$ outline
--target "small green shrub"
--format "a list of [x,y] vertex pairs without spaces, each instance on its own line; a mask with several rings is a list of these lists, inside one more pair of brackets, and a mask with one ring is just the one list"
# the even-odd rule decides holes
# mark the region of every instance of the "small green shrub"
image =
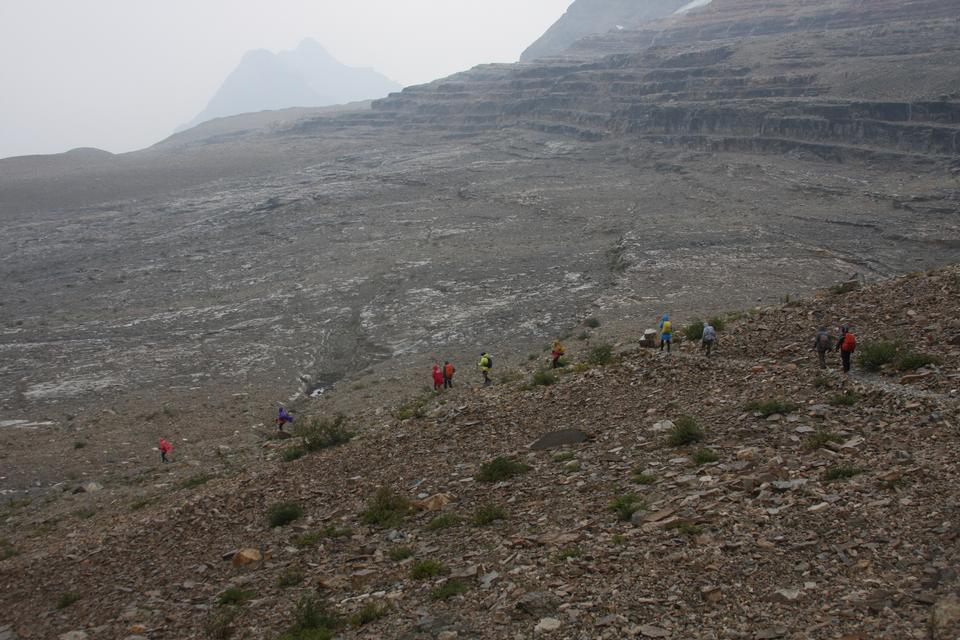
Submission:
[[833,467],[826,471],[823,479],[827,482],[831,482],[851,478],[863,473],[863,469],[845,465],[842,465]]
[[702,534],[702,527],[687,521],[679,520],[668,524],[665,528],[668,530],[674,530],[684,535],[691,536]]
[[587,362],[591,365],[603,366],[611,363],[613,359],[613,347],[609,344],[601,344],[593,347],[589,352],[587,358]]
[[783,415],[791,413],[798,409],[800,405],[781,399],[768,399],[766,400],[751,401],[744,406],[745,410],[760,414],[765,418],[775,414],[779,414]]
[[554,384],[558,381],[557,375],[550,370],[544,369],[534,372],[532,379],[532,384],[538,386],[550,386]]
[[574,459],[575,455],[571,452],[561,452],[554,454],[552,458],[554,462],[566,462]]
[[898,354],[898,347],[897,343],[886,341],[864,343],[859,349],[857,360],[860,367],[867,371],[873,372],[877,372],[885,365],[895,361]]
[[288,588],[296,586],[302,583],[305,576],[301,571],[294,569],[289,569],[277,577],[277,584],[279,588]]
[[849,392],[848,393],[836,394],[832,396],[828,399],[828,403],[832,406],[839,407],[847,407],[854,406],[860,397],[855,393]]
[[719,315],[714,315],[709,320],[710,325],[718,332],[724,331],[726,327],[726,321],[724,317]]
[[143,498],[133,502],[130,506],[130,510],[136,511],[144,508],[152,503],[154,499],[148,498]]
[[358,628],[387,616],[391,609],[387,604],[382,605],[372,602],[368,602],[364,607],[350,616],[350,625],[355,628]]
[[389,552],[389,556],[393,561],[398,562],[404,560],[413,556],[413,551],[409,547],[403,546],[393,548]]
[[64,609],[70,606],[75,603],[81,599],[81,595],[77,593],[71,592],[67,592],[62,594],[61,594],[56,605],[57,609]]
[[[397,408],[394,412],[394,417],[401,421],[413,418],[422,418],[426,416],[426,406],[430,399],[430,395],[423,395],[418,397],[412,398],[406,401]],[[432,394],[432,390],[428,393]]]
[[291,462],[300,458],[304,456],[306,452],[303,448],[298,446],[295,446],[284,449],[281,455],[282,460],[286,462]]
[[559,550],[555,555],[556,561],[563,562],[569,559],[580,558],[583,554],[582,548],[578,546],[570,546]]
[[811,450],[820,448],[831,442],[835,443],[839,443],[843,442],[843,438],[837,434],[826,430],[821,429],[816,431],[807,438],[806,445]]
[[684,415],[674,421],[674,426],[670,431],[668,437],[668,442],[671,446],[676,447],[687,446],[701,441],[704,437],[704,433],[702,429],[695,419],[690,416]]
[[309,425],[298,430],[298,435],[303,439],[303,447],[308,451],[312,452],[344,444],[350,441],[356,435],[345,427],[346,417],[340,414],[332,421],[325,419],[313,419]]
[[631,481],[636,484],[645,485],[653,485],[656,481],[656,477],[650,474],[645,473],[640,469],[634,471],[633,475],[631,477]]
[[595,329],[599,327],[601,323],[600,320],[595,317],[588,317],[583,324],[587,327]]
[[95,509],[89,508],[82,508],[75,511],[74,514],[77,518],[82,519],[88,519],[92,517],[97,513]]
[[0,561],[8,559],[18,555],[18,551],[8,540],[4,539],[0,539]]
[[293,631],[289,631],[280,636],[277,640],[333,640],[336,631],[325,628],[317,628],[315,629],[301,629]]
[[532,467],[507,457],[498,457],[493,460],[482,465],[480,470],[476,476],[476,481],[487,482],[499,482],[528,472]]
[[353,533],[353,529],[348,526],[340,526],[334,523],[332,523],[325,526],[321,531],[322,535],[327,538],[334,539],[351,536]]
[[575,460],[569,462],[564,465],[564,473],[572,473],[580,471],[582,467],[580,462]]
[[289,501],[287,502],[277,503],[270,506],[267,511],[267,519],[269,526],[273,528],[287,525],[301,517],[303,514],[302,506],[298,503]]
[[456,514],[448,513],[439,516],[430,521],[425,528],[428,531],[438,531],[456,526],[460,523],[460,519]]
[[414,563],[411,569],[411,579],[420,580],[449,574],[451,569],[441,562],[428,559],[419,561]]
[[322,540],[325,536],[320,532],[309,532],[296,536],[293,541],[294,545],[299,548],[306,548],[314,546]]
[[359,514],[361,522],[368,525],[374,525],[383,527],[396,526],[409,514],[411,507],[407,498],[394,493],[389,488],[380,488],[367,503],[366,509]]
[[192,489],[201,486],[214,478],[213,474],[201,473],[189,478],[180,484],[181,488],[186,489]]
[[612,538],[613,544],[620,546],[625,545],[628,541],[627,537],[622,534],[615,534]]
[[328,608],[326,604],[318,602],[314,596],[304,596],[299,601],[294,611],[294,623],[290,631],[282,635],[279,640],[330,640],[336,631],[342,624],[340,617]]
[[218,599],[218,604],[221,606],[240,605],[252,599],[256,595],[251,591],[245,590],[239,587],[230,587],[221,594]]
[[641,499],[635,494],[627,494],[616,497],[609,505],[609,509],[616,513],[620,521],[629,521],[634,513],[640,510],[645,509],[645,505]]
[[719,461],[719,455],[715,452],[709,449],[701,449],[693,453],[692,460],[699,466]]
[[818,389],[823,389],[827,388],[831,385],[831,381],[829,377],[824,375],[818,375],[813,382],[814,387]]
[[703,321],[695,318],[688,324],[682,328],[681,332],[686,340],[695,341],[701,340],[703,336]]
[[88,444],[84,441],[75,441],[73,444],[74,449],[78,450],[81,449],[85,448]]
[[895,366],[897,370],[902,372],[909,371],[913,371],[929,365],[939,365],[942,361],[938,357],[928,354],[913,352],[906,352],[898,356],[895,362]]
[[238,612],[232,608],[213,610],[205,621],[204,626],[205,636],[211,640],[228,640],[233,636],[234,632],[233,624]]
[[576,336],[577,340],[584,341],[588,340],[590,338],[590,334],[588,332],[584,331],[583,331]]
[[431,591],[431,598],[435,600],[445,600],[465,593],[469,590],[469,586],[462,581],[454,578],[446,581],[444,584]]
[[488,503],[478,507],[474,514],[473,523],[478,526],[484,526],[500,520],[504,520],[508,517],[506,511],[498,505]]

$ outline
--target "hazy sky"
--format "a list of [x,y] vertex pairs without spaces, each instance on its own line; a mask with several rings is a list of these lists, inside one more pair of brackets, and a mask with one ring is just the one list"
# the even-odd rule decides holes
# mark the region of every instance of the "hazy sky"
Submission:
[[404,85],[425,82],[485,62],[512,62],[564,12],[571,0],[0,0],[0,156],[58,152],[81,146],[94,146],[118,153],[151,145],[197,115],[247,50],[263,48],[275,51],[294,48],[304,37],[314,37],[334,56],[347,65],[372,67]]

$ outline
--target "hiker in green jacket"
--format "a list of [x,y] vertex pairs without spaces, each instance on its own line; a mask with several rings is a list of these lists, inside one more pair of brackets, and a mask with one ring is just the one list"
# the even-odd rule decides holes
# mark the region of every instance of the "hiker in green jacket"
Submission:
[[478,367],[483,375],[484,386],[488,386],[492,383],[488,375],[493,363],[492,358],[487,352],[483,352],[478,363]]

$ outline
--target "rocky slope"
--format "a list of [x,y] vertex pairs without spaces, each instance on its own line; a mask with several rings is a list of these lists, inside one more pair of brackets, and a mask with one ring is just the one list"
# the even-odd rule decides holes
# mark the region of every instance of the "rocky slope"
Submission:
[[[571,360],[585,360],[598,342],[617,341],[615,363],[570,367],[553,386],[525,385],[537,363],[528,365],[521,378],[488,389],[472,385],[467,371],[455,391],[426,401],[422,417],[399,421],[372,406],[351,416],[353,442],[302,457],[174,487],[163,480],[169,468],[155,469],[136,500],[120,487],[78,494],[51,492],[44,506],[9,507],[2,527],[7,558],[0,563],[0,632],[7,638],[274,638],[292,625],[300,598],[315,598],[350,622],[338,632],[344,638],[586,638],[954,638],[960,629],[957,574],[957,434],[960,403],[960,266],[855,290],[729,315],[716,357],[707,361],[691,343],[664,357],[601,325],[587,345],[571,349]],[[860,335],[861,351],[881,340],[904,340],[915,352],[938,354],[939,361],[906,378],[887,367],[876,374],[820,372],[808,347],[814,327],[849,322]],[[379,487],[410,500],[425,499],[419,510],[383,527],[366,523],[361,515]],[[527,472],[490,483],[476,479],[483,464],[502,455],[529,465]],[[288,500],[300,504],[304,513],[286,526],[270,527],[267,507]],[[670,443],[671,428],[691,415],[705,432],[699,443]],[[565,428],[588,435],[543,449],[530,443]],[[413,567],[428,559],[442,564],[438,575],[417,578]],[[747,405],[764,399],[791,405],[761,412]],[[266,445],[275,457],[293,442],[268,441]],[[623,520],[610,507],[619,497]]]

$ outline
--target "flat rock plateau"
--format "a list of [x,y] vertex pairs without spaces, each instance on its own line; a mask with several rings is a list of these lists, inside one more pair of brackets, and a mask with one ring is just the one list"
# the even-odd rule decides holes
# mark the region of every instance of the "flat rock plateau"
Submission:
[[[956,638],[958,311],[960,229],[960,3],[946,0],[718,0],[682,15],[628,20],[622,2],[610,1],[623,29],[586,36],[562,52],[512,65],[486,65],[367,104],[253,114],[209,122],[142,151],[117,156],[95,150],[0,160],[0,564],[0,638],[274,638],[294,623],[296,603],[309,594],[344,618],[342,637],[392,637]],[[816,325],[852,322],[865,345],[900,341],[900,358],[873,374],[819,375],[809,345]],[[718,358],[706,362],[688,343],[663,359],[635,345],[665,311],[681,326],[708,315],[727,319]],[[301,439],[274,440],[270,425],[279,400],[294,410],[299,425],[343,412],[351,442],[286,462]],[[378,486],[429,505],[383,527],[359,517]],[[554,386],[530,383],[552,340],[564,336],[572,363]],[[455,390],[438,398],[423,393],[435,359],[452,359],[460,369]],[[522,475],[489,484],[475,480],[481,463],[509,456],[531,467]],[[707,434],[696,447],[665,442],[682,414],[695,417]],[[579,428],[589,439],[550,452],[527,449],[540,435]],[[304,513],[289,526],[269,527],[265,511],[280,501],[296,501]],[[494,387],[481,388],[473,364],[482,348],[495,354]],[[769,419],[746,403],[777,398],[794,407]],[[414,580],[412,564],[434,559],[452,572]],[[635,493],[636,512],[621,523],[609,503]],[[161,435],[175,442],[174,464],[160,465],[154,447]],[[595,347],[614,344],[613,365],[589,364]],[[244,567],[229,559],[247,547],[262,556]],[[441,513],[453,524],[428,526]]]

